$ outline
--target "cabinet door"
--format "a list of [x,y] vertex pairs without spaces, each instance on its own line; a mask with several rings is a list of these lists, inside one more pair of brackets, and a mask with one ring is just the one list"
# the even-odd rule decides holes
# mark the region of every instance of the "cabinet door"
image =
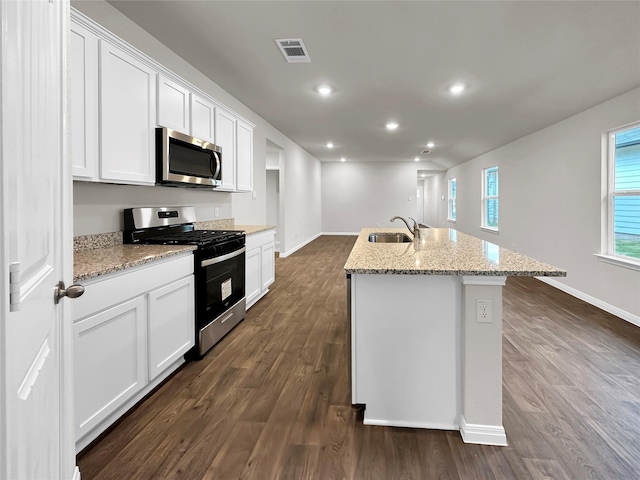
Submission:
[[275,280],[275,253],[273,237],[271,235],[271,242],[261,247],[261,286],[262,290],[266,290]]
[[200,139],[215,143],[215,108],[214,104],[192,93],[190,97],[191,103],[191,135]]
[[228,112],[221,108],[216,108],[215,121],[215,138],[216,144],[222,148],[222,185],[216,189],[221,190],[230,190],[234,191],[236,186],[235,168],[236,164],[235,136],[236,122],[235,118]]
[[75,408],[76,430],[76,438],[81,438],[88,432],[120,407],[146,384],[146,303],[144,297],[140,296],[96,314],[74,324]]
[[158,92],[157,125],[176,130],[187,135],[190,131],[190,106],[189,91],[181,85],[161,75],[158,75]]
[[100,179],[117,183],[155,184],[155,166],[156,74],[151,68],[105,41],[101,41],[100,50],[100,77],[101,81],[100,96],[101,169]]
[[253,128],[243,122],[237,121],[237,182],[236,189],[239,191],[252,191],[253,150]]
[[148,349],[149,353],[149,376],[151,381],[189,350],[195,343],[194,283],[192,275],[153,291],[149,293]]
[[97,180],[99,151],[98,134],[98,37],[73,21],[70,25],[69,42],[69,60],[70,102],[71,113],[70,118],[72,172],[75,180]]
[[258,247],[247,251],[245,259],[246,263],[245,282],[245,290],[246,302],[248,306],[261,294],[261,248]]

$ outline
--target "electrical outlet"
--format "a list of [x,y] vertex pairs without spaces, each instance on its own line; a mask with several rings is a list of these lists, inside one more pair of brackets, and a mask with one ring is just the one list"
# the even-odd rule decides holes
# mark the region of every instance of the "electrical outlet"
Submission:
[[492,323],[492,300],[483,300],[477,299],[476,319],[478,323]]
[[219,207],[215,207],[214,210],[214,216],[215,218],[219,217]]
[[375,227],[380,227],[380,225],[381,224],[377,223],[376,222]]

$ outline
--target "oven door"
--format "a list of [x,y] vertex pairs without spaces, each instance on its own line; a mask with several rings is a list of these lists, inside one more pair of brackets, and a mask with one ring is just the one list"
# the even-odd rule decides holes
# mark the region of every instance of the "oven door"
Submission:
[[200,272],[204,279],[203,286],[205,295],[203,305],[198,305],[206,313],[204,322],[208,323],[207,318],[211,320],[226,311],[245,296],[245,246],[237,250],[218,257],[208,259],[200,261]]
[[216,257],[197,260],[196,277],[196,326],[197,350],[200,357],[205,353],[238,323],[244,318],[246,312],[245,293],[245,249],[243,245],[240,249]]

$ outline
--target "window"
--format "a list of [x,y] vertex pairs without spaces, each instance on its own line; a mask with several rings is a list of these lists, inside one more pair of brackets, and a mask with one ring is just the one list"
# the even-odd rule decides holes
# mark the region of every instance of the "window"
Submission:
[[496,231],[498,230],[499,203],[498,194],[498,167],[496,166],[483,169],[482,210],[482,227],[488,229]]
[[448,220],[453,221],[457,220],[456,219],[456,178],[450,178],[448,182]]
[[609,132],[608,159],[609,174],[608,185],[608,254],[622,257],[635,262],[640,260],[640,123],[624,128]]

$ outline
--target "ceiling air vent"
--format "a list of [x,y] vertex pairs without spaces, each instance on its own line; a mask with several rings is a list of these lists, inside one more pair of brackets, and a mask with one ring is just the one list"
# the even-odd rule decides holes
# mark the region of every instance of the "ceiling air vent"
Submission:
[[431,153],[431,150],[423,150],[419,153],[422,155],[427,155]]
[[302,39],[277,39],[276,42],[288,63],[307,63],[311,62],[310,58]]

